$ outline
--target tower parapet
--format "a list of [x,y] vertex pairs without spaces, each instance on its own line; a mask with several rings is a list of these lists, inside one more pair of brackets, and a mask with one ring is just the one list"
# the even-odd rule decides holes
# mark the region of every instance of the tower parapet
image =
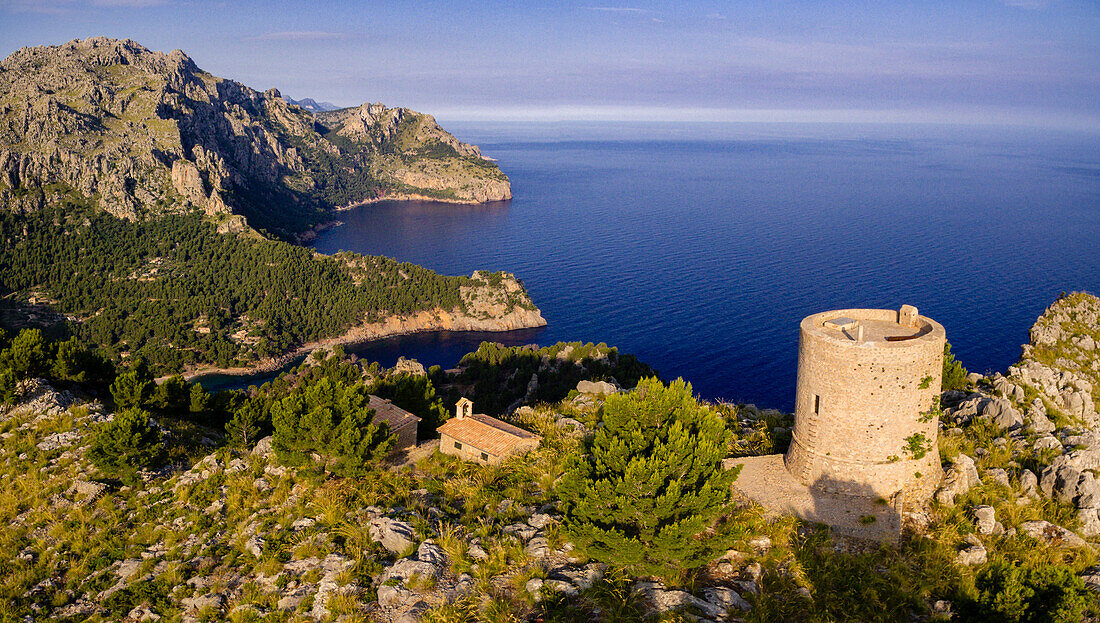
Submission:
[[825,492],[888,499],[903,491],[908,501],[923,501],[931,496],[941,476],[937,442],[939,420],[931,413],[940,390],[945,330],[938,322],[918,314],[916,308],[907,304],[899,310],[851,309],[824,312],[805,317],[800,326],[799,357],[793,440],[784,460],[787,469],[800,483]]

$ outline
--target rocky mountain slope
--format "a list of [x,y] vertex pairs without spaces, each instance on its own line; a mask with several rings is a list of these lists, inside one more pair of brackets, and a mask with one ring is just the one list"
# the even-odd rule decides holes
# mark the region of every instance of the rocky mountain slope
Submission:
[[[169,444],[190,447],[166,467],[127,487],[100,478],[85,454],[94,430],[115,415],[94,399],[54,389],[39,381],[25,382],[19,404],[0,409],[0,578],[13,620],[116,621],[462,621],[880,621],[1097,621],[1100,574],[1096,513],[1100,492],[1087,457],[1100,456],[1100,435],[1082,418],[1087,412],[1063,411],[1053,402],[1067,387],[1020,380],[1019,375],[971,375],[965,388],[944,393],[940,450],[949,468],[933,505],[905,517],[906,532],[900,544],[882,544],[829,536],[821,527],[766,514],[750,503],[729,510],[730,548],[685,586],[671,587],[588,560],[565,539],[555,484],[583,437],[599,426],[604,395],[618,391],[614,384],[582,382],[560,403],[518,407],[509,419],[542,435],[540,449],[496,467],[465,464],[437,452],[433,441],[367,478],[341,478],[282,465],[266,439],[245,451],[218,446],[218,434],[170,430]],[[1053,374],[1091,377],[1097,353],[1088,340],[1100,338],[1099,298],[1075,293],[1058,301],[1037,321],[1019,367],[1047,359],[1042,348],[1067,347],[1045,365]],[[776,452],[791,416],[746,405],[713,404],[736,432],[730,453]],[[468,385],[457,372],[448,381]]]
[[496,165],[440,128],[431,117],[404,108],[388,109],[380,104],[322,113],[319,120],[272,89],[262,93],[199,69],[183,51],[153,52],[135,42],[97,37],[63,44],[19,49],[0,63],[0,203],[9,209],[28,210],[63,201],[88,202],[129,220],[197,208],[222,220],[241,214],[252,227],[289,234],[323,221],[327,210],[387,196],[417,196],[471,203],[510,198],[509,181]]

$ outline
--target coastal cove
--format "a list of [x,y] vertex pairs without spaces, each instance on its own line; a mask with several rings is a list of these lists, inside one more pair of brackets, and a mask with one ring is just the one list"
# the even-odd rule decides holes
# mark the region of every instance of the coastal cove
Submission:
[[[376,203],[340,213],[344,224],[321,233],[311,246],[326,254],[344,250],[395,257],[447,274],[468,274],[478,269],[505,270],[522,279],[549,324],[545,329],[515,333],[411,335],[348,348],[362,357],[391,365],[399,354],[449,368],[486,338],[511,344],[582,340],[609,343],[653,365],[665,378],[685,377],[701,395],[788,409],[793,406],[798,320],[820,309],[913,305],[944,324],[954,349],[965,365],[979,372],[1003,370],[1016,360],[1030,324],[1061,291],[1100,290],[1100,257],[1093,245],[1100,235],[1100,137],[970,128],[893,126],[638,124],[451,125],[461,139],[477,142],[512,177],[514,200],[475,207],[414,201]],[[231,386],[248,385],[243,376]]]

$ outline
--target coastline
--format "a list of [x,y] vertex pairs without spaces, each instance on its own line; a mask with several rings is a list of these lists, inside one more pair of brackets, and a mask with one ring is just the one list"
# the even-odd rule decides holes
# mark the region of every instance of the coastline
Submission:
[[476,206],[484,204],[510,200],[511,196],[510,191],[507,197],[496,199],[486,199],[481,201],[444,198],[435,197],[411,193],[388,193],[372,198],[359,201],[336,207],[333,211],[338,212],[349,211],[359,207],[389,201],[417,201],[443,203],[447,204]]
[[466,331],[499,332],[542,327],[547,324],[540,311],[517,308],[498,318],[476,318],[455,310],[437,308],[399,317],[390,317],[378,322],[365,323],[355,326],[338,336],[306,343],[295,349],[277,357],[265,359],[251,366],[224,368],[213,366],[204,366],[182,373],[183,378],[190,382],[201,381],[203,377],[215,375],[224,376],[246,376],[274,372],[287,366],[298,358],[307,357],[314,351],[341,345],[357,345],[396,336],[435,331]]

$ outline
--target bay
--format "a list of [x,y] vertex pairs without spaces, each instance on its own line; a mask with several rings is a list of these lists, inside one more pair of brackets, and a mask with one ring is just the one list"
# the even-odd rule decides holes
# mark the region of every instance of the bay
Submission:
[[945,325],[956,354],[971,371],[1003,370],[1017,359],[1031,322],[1063,291],[1100,289],[1100,136],[1021,129],[895,126],[724,124],[451,124],[444,124],[461,139],[478,144],[511,177],[514,199],[496,204],[464,206],[425,202],[382,202],[341,214],[344,224],[321,234],[313,244],[321,252],[349,251],[390,256],[448,274],[469,274],[477,269],[504,270],[520,276],[549,323],[545,329],[509,334],[446,333],[395,338],[349,350],[389,366],[401,354],[448,368],[486,337],[509,343],[606,342],[649,362],[666,378],[685,377],[700,395],[786,409],[793,408],[799,320],[820,310],[853,307],[896,308],[906,302]]

